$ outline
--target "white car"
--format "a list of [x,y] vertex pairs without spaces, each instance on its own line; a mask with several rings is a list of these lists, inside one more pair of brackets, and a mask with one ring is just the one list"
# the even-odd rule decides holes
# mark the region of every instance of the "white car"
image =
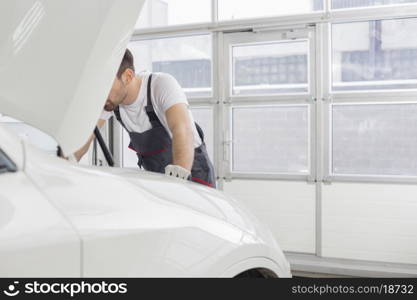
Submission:
[[[35,148],[0,125],[0,277],[287,277],[291,276],[289,264],[270,232],[236,201],[218,190],[156,174],[129,169],[85,167],[54,157]],[[3,1],[0,5],[0,112],[31,124],[53,136],[61,145],[65,153],[71,153],[86,141],[93,129],[132,31],[143,2],[136,0],[47,0],[29,1]],[[67,34],[53,34],[61,31]]]

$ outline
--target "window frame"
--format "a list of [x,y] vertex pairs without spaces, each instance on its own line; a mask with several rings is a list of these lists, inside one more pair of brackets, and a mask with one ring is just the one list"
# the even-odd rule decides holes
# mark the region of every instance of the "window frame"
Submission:
[[173,35],[158,35],[150,37],[151,36],[142,36],[144,37],[133,36],[129,43],[136,42],[141,42],[148,41],[165,39],[182,38],[197,36],[208,36],[211,41],[211,47],[210,51],[211,59],[211,85],[210,89],[211,89],[210,93],[206,96],[195,96],[189,95],[187,97],[190,102],[212,102],[214,97],[214,79],[215,81],[214,74],[214,62],[213,64],[214,56],[214,37],[213,33],[209,32],[200,32],[196,33],[190,32],[188,33],[179,34]]
[[232,22],[248,20],[257,20],[261,19],[278,18],[289,17],[301,15],[310,15],[319,13],[323,13],[327,8],[328,3],[327,5],[328,0],[321,0],[323,4],[323,9],[319,10],[313,10],[309,12],[303,12],[301,11],[297,13],[279,14],[260,16],[248,17],[238,18],[233,20],[229,19],[220,19],[219,17],[220,13],[219,12],[220,8],[219,1],[222,1],[220,0],[214,0],[217,4],[216,3],[217,11],[217,18],[212,20],[215,22],[227,24],[227,23]]
[[[357,23],[373,21],[395,20],[410,19],[416,19],[417,22],[417,17],[411,17],[406,18],[402,17],[396,18],[380,18],[376,19],[358,20],[350,22],[331,22],[329,28],[330,31],[329,36],[330,39],[329,44],[330,49],[329,53],[330,67],[329,73],[329,77],[330,83],[328,88],[328,92],[332,95],[332,98],[337,98],[352,97],[352,95],[359,97],[363,97],[369,95],[379,96],[384,98],[388,95],[399,95],[403,98],[403,95],[417,94],[417,87],[413,88],[384,89],[354,90],[333,90],[333,46],[332,33],[333,25],[342,24]],[[417,84],[417,78],[412,80]]]
[[211,0],[212,13],[210,22],[191,23],[187,24],[156,27],[151,27],[134,30],[133,36],[156,36],[159,34],[174,34],[205,31],[216,32],[225,32],[245,30],[260,29],[272,26],[291,26],[307,24],[319,24],[331,22],[342,22],[354,20],[360,21],[375,18],[409,17],[416,16],[417,3],[410,3],[376,6],[358,7],[343,9],[331,9],[331,0],[324,0],[324,9],[321,11],[288,15],[281,15],[265,17],[260,17],[222,21],[218,17],[218,0]]
[[[210,5],[210,17],[208,21],[187,22],[185,23],[175,24],[164,26],[152,26],[141,28],[136,28],[136,23],[135,26],[135,32],[138,31],[145,31],[157,29],[156,30],[167,28],[178,27],[196,27],[208,24],[210,24],[214,23],[217,18],[217,4],[218,0],[208,0]],[[147,2],[147,1],[151,1],[153,0],[145,0],[144,6],[146,6]],[[140,17],[141,16],[139,16],[138,21]]]
[[[329,174],[336,178],[357,178],[361,177],[371,179],[377,177],[379,182],[384,179],[392,178],[392,177],[404,179],[409,179],[407,180],[413,179],[417,180],[417,174],[413,176],[411,175],[391,175],[393,174],[387,175],[369,174],[341,173],[333,173],[333,152],[331,152],[329,158]],[[351,106],[374,105],[403,105],[410,104],[417,105],[417,101],[411,101],[411,99],[407,101],[396,101],[393,99],[388,99],[382,102],[380,101],[370,101],[362,98],[362,101],[348,102],[333,102],[330,106],[330,123],[333,124],[333,108],[336,106],[342,106],[346,105]],[[331,128],[331,134],[329,139],[332,145],[333,133]]]
[[[268,99],[272,101],[279,99],[285,100],[289,98],[298,99],[301,97],[311,98],[311,96],[314,92],[311,82],[314,78],[312,72],[314,68],[312,59],[311,42],[308,37],[309,33],[309,28],[302,29],[292,35],[290,39],[283,37],[289,34],[288,30],[278,31],[271,33],[263,33],[256,35],[248,36],[248,33],[238,33],[231,36],[225,37],[224,43],[230,43],[228,54],[224,53],[224,59],[228,68],[226,69],[227,79],[229,83],[226,87],[226,101],[250,101],[256,98]],[[239,95],[233,94],[234,82],[233,47],[252,46],[271,44],[290,43],[292,42],[307,42],[307,72],[308,76],[307,81],[307,92],[291,92],[279,93],[261,94]]]
[[[329,121],[331,105],[342,101],[359,102],[364,98],[368,100],[374,98],[380,102],[392,101],[393,96],[396,102],[407,101],[415,102],[417,98],[417,92],[408,90],[398,91],[385,90],[381,91],[375,90],[364,93],[363,91],[343,91],[331,92],[331,76],[332,72],[331,59],[331,24],[380,19],[393,19],[413,17],[417,17],[417,3],[410,3],[379,6],[360,7],[331,10],[331,0],[324,0],[324,10],[312,13],[261,18],[243,19],[228,21],[218,21],[217,0],[212,0],[212,21],[207,23],[179,25],[164,27],[158,27],[135,30],[131,40],[211,33],[213,38],[212,75],[212,97],[204,98],[189,99],[190,105],[212,105],[214,114],[214,156],[219,188],[222,189],[224,181],[232,179],[231,174],[227,172],[228,166],[224,158],[230,143],[229,132],[228,116],[231,103],[224,92],[225,68],[225,58],[223,52],[224,36],[230,33],[249,32],[259,32],[279,30],[299,29],[311,25],[315,26],[315,63],[316,67],[313,73],[316,78],[314,99],[306,96],[303,103],[312,103],[313,110],[311,115],[312,125],[316,128],[313,148],[314,152],[313,161],[315,167],[308,178],[264,175],[260,177],[244,174],[232,178],[256,179],[305,180],[312,182],[321,182],[328,183],[334,181],[407,183],[417,183],[416,178],[405,178],[391,177],[387,178],[363,176],[356,177],[332,176],[329,171],[329,161],[330,153],[329,142],[330,130]],[[250,104],[253,99],[243,97],[240,104]],[[257,100],[256,104],[269,103],[275,99],[264,99],[262,103]],[[287,99],[281,98],[279,103],[294,100],[290,95]]]
[[[223,78],[221,87],[223,95],[222,107],[223,113],[223,134],[224,138],[223,143],[223,149],[222,176],[227,181],[234,179],[265,179],[269,180],[274,179],[303,181],[314,182],[316,171],[316,127],[316,80],[313,73],[316,68],[315,52],[316,54],[315,28],[310,26],[305,26],[298,28],[287,28],[281,29],[273,28],[264,32],[243,32],[239,33],[223,34],[221,42],[223,54],[222,58],[223,66],[228,66],[222,72]],[[232,161],[233,150],[232,146],[233,140],[233,131],[232,108],[238,106],[252,107],[267,106],[272,106],[288,105],[305,105],[309,107],[309,119],[308,164],[309,170],[308,174],[285,172],[239,172],[233,171]],[[273,95],[254,95],[238,96],[231,94],[233,81],[232,75],[233,71],[232,48],[234,45],[263,43],[268,42],[279,42],[304,41],[308,39],[308,54],[309,58],[308,62],[309,86],[308,92],[300,93],[284,93]]]
[[[387,20],[404,19],[404,15],[398,15],[394,17],[388,17],[385,15],[386,7],[383,7],[376,10],[385,12],[378,17],[372,15],[365,18],[359,14],[356,19],[348,20],[343,18],[334,22],[330,22],[323,25],[323,38],[328,41],[328,45],[323,48],[322,56],[327,57],[323,64],[323,70],[324,74],[323,81],[323,95],[321,103],[323,110],[323,163],[322,161],[323,169],[321,180],[326,183],[337,182],[385,183],[417,183],[417,171],[415,176],[390,175],[380,174],[371,175],[367,174],[334,174],[332,170],[332,160],[333,156],[332,143],[332,109],[333,105],[344,104],[408,104],[417,104],[417,89],[411,89],[359,90],[332,91],[332,78],[333,74],[332,57],[332,24],[347,23],[359,21]],[[363,8],[359,11],[369,11],[369,8]],[[408,17],[415,18],[417,14]],[[416,8],[416,3],[412,5]],[[357,10],[352,8],[352,12]]]
[[[314,107],[309,103],[301,101],[291,101],[293,100],[275,102],[254,100],[253,102],[234,102],[227,106],[227,114],[226,121],[229,125],[226,127],[229,129],[227,135],[229,137],[228,146],[225,155],[227,162],[227,172],[226,178],[235,179],[254,179],[252,178],[261,179],[283,179],[304,180],[308,180],[312,175],[314,171],[314,153],[315,141],[312,137],[314,134],[314,130],[312,130],[311,125],[314,121]],[[233,169],[233,145],[234,141],[233,132],[233,109],[238,108],[265,108],[268,107],[273,107],[277,108],[286,107],[303,107],[307,108],[308,139],[307,142],[307,173],[295,172],[283,172],[279,171],[275,172],[269,172],[255,171],[251,172],[235,171]]]

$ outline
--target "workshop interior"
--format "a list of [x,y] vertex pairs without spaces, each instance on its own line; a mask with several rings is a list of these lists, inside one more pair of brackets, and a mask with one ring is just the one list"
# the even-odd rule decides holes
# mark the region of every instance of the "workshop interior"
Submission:
[[0,277],[228,277],[233,278],[350,277],[417,277],[417,0],[307,0],[287,1],[265,0],[250,1],[226,0],[8,0],[0,2]]

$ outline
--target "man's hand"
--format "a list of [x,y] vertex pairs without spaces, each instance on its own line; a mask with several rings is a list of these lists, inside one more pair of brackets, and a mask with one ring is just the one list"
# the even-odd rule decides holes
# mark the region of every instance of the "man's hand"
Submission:
[[176,165],[167,165],[165,169],[165,175],[170,176],[177,178],[183,179],[184,180],[188,180],[189,176],[190,178],[191,173],[189,170],[185,169],[180,166]]
[[67,161],[78,163],[78,160],[76,156],[74,155],[76,154],[72,154],[65,158],[65,159],[69,160]]
[[[80,149],[74,153],[72,155],[76,162],[80,161],[81,159],[89,149],[90,146],[96,135],[92,134],[85,145]],[[104,125],[106,121],[101,119],[99,119],[97,123],[97,127],[101,129]],[[67,159],[70,161],[74,161],[69,157],[65,159]]]

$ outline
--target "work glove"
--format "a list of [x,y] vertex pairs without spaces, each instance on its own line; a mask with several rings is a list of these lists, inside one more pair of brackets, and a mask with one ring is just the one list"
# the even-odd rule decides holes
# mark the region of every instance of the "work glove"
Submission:
[[190,171],[180,166],[176,165],[167,165],[165,169],[165,174],[166,176],[170,176],[181,179],[186,180],[190,177],[191,173]]

